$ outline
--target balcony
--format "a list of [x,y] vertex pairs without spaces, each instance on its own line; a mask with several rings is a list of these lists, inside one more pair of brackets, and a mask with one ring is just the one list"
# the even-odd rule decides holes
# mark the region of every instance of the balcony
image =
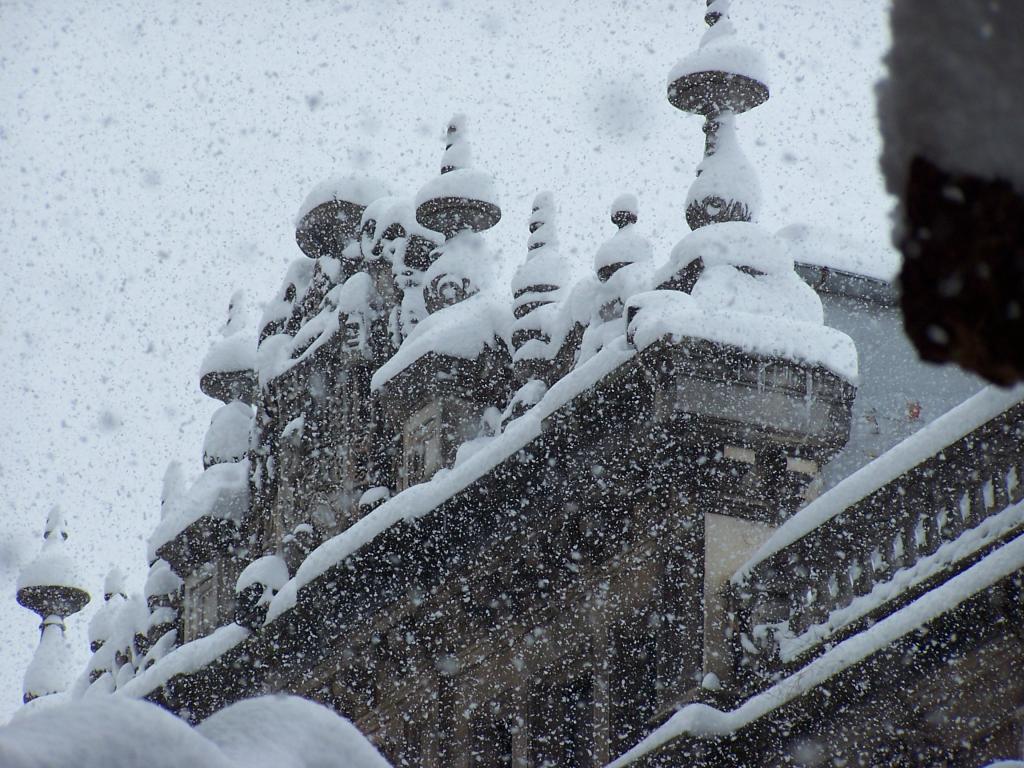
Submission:
[[974,563],[992,549],[1024,532],[1024,404],[1021,391],[986,390],[926,427],[796,514],[733,578],[732,586],[738,611],[739,669],[751,673],[754,688],[802,666],[837,642],[873,624]]

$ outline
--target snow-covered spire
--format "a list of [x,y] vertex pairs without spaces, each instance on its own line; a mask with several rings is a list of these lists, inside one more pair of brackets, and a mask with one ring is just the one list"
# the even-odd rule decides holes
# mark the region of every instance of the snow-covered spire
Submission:
[[249,320],[248,313],[248,304],[246,294],[244,290],[240,289],[234,292],[230,298],[229,303],[227,317],[224,325],[221,329],[221,335],[225,338],[236,334],[245,330]]
[[760,200],[760,189],[753,168],[740,149],[735,137],[735,115],[756,107],[768,99],[769,93],[765,83],[763,59],[759,53],[737,41],[734,28],[728,17],[729,0],[709,0],[705,20],[710,27],[703,37],[698,50],[678,63],[669,76],[668,99],[677,109],[705,116],[705,155],[687,197],[686,219],[692,230],[717,222],[754,220]]
[[560,291],[567,279],[565,264],[559,253],[555,224],[555,211],[551,192],[541,192],[534,200],[529,227],[530,231],[526,261],[517,269],[512,281],[515,317],[521,318],[537,308],[558,300]]
[[88,628],[88,638],[92,655],[87,666],[87,679],[83,682],[75,685],[91,686],[97,683],[101,678],[105,678],[105,682],[100,684],[97,689],[110,693],[114,687],[112,674],[114,650],[109,643],[113,632],[117,614],[127,599],[124,589],[124,575],[118,568],[112,567],[104,580],[104,601],[90,621]]
[[145,633],[148,650],[145,666],[153,663],[178,643],[177,628],[183,584],[182,579],[173,572],[166,560],[158,559],[150,567],[144,587],[144,594],[149,615]]
[[560,299],[567,279],[565,264],[559,253],[555,225],[555,213],[553,197],[550,192],[541,192],[534,200],[529,226],[530,232],[526,259],[517,270],[512,280],[513,308],[516,320],[513,326],[512,341],[515,351],[515,359],[549,358],[546,348],[551,340],[550,317],[554,308],[553,304]]
[[467,121],[464,115],[455,115],[449,123],[445,139],[445,147],[440,174],[421,188],[416,197],[416,219],[423,227],[442,233],[447,240],[466,230],[481,232],[493,227],[501,218],[491,176],[470,166],[471,152],[465,135]]
[[17,584],[17,599],[20,604],[39,615],[41,635],[39,645],[24,677],[23,699],[26,703],[36,698],[62,691],[68,686],[64,675],[64,657],[67,652],[64,634],[64,619],[82,609],[90,600],[89,594],[81,587],[73,563],[63,550],[67,536],[62,512],[55,508],[48,516],[41,553],[21,571]]
[[455,114],[451,119],[447,128],[445,150],[442,158],[441,173],[444,174],[452,171],[472,167],[472,156],[470,146],[467,140],[467,122],[465,114]]
[[445,153],[440,174],[421,188],[416,197],[416,219],[421,226],[443,234],[446,242],[431,254],[432,263],[423,276],[422,289],[426,310],[431,314],[475,295],[489,278],[491,255],[479,234],[495,225],[501,216],[490,175],[468,166],[470,154],[465,138],[466,117],[457,114],[449,123]]

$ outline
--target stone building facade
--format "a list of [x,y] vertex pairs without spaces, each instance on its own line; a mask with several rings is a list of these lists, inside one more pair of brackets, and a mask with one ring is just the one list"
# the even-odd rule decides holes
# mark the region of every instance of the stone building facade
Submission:
[[757,224],[757,181],[735,138],[738,116],[768,99],[760,56],[737,41],[723,0],[709,3],[702,47],[672,70],[667,96],[674,107],[705,116],[706,152],[685,206],[691,229],[663,264],[655,261],[634,196],[622,195],[610,207],[614,233],[595,253],[593,274],[569,285],[557,242],[554,201],[544,193],[534,203],[523,262],[510,289],[493,284],[485,232],[503,217],[488,176],[473,166],[464,117],[450,121],[440,174],[411,198],[394,197],[374,181],[343,179],[316,188],[299,212],[296,239],[305,256],[293,264],[255,329],[228,328],[201,368],[202,391],[222,401],[204,447],[204,474],[189,488],[169,478],[160,523],[149,544],[153,578],[144,611],[93,660],[88,684],[148,698],[196,722],[235,700],[283,690],[325,703],[351,719],[397,765],[604,765],[616,759],[656,765],[981,765],[990,758],[1020,756],[1022,505],[1024,391],[985,391],[918,431],[921,424],[979,388],[967,375],[924,368],[900,334],[893,287],[885,277],[841,267],[795,230],[771,233]]

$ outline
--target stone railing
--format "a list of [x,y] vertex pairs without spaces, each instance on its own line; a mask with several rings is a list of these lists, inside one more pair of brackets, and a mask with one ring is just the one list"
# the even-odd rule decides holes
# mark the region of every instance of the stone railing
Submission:
[[755,688],[809,660],[829,641],[838,641],[896,610],[936,583],[970,564],[999,542],[1024,532],[1024,402],[994,398],[996,407],[966,408],[949,414],[868,466],[798,514],[805,517],[779,529],[773,543],[733,577],[739,669]]

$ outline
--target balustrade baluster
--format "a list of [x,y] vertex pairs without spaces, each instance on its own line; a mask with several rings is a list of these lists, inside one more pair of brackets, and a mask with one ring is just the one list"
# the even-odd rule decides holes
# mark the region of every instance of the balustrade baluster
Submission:
[[971,527],[973,514],[972,513],[971,490],[970,486],[959,488],[959,500],[958,504],[960,513],[964,528]]
[[813,589],[814,597],[805,611],[807,626],[824,623],[835,605],[833,599],[829,592],[827,580],[819,570]]
[[954,540],[965,530],[966,526],[959,507],[960,490],[955,486],[947,485],[941,488],[940,496],[942,508],[945,512],[945,539],[950,541]]
[[1005,461],[1000,461],[993,467],[992,476],[994,503],[995,501],[994,510],[1000,511],[1006,508],[1010,503],[1010,498],[1007,483],[1007,465]]
[[795,575],[790,585],[789,600],[789,606],[788,621],[791,632],[795,635],[800,634],[805,628],[804,599],[807,589],[807,583],[805,579]]
[[886,544],[886,537],[882,541],[874,551],[872,558],[873,578],[874,582],[877,583],[888,581],[899,567],[894,564],[890,549]]
[[848,566],[845,565],[837,570],[836,574],[836,578],[838,589],[838,594],[834,603],[837,608],[845,608],[850,604],[855,596],[855,591],[854,584],[850,577]]
[[1008,465],[1006,476],[1008,496],[1009,503],[1016,503],[1024,499],[1024,482],[1022,482],[1022,470],[1024,467],[1020,461],[1013,460]]
[[924,530],[925,544],[918,548],[919,557],[932,554],[938,547],[941,543],[941,539],[938,528],[937,516],[934,510],[930,509],[922,509],[920,513],[920,519]]
[[901,569],[907,565],[906,556],[906,549],[904,541],[904,533],[901,526],[893,535],[890,541],[889,549],[890,555],[889,561],[891,562],[893,571]]
[[902,538],[904,545],[904,566],[908,567],[914,564],[918,558],[918,516],[914,514],[907,514],[904,520]]
[[859,568],[857,581],[855,585],[855,591],[858,596],[866,595],[872,591],[875,583],[875,576],[870,561],[869,555],[863,555],[858,557],[857,564]]

